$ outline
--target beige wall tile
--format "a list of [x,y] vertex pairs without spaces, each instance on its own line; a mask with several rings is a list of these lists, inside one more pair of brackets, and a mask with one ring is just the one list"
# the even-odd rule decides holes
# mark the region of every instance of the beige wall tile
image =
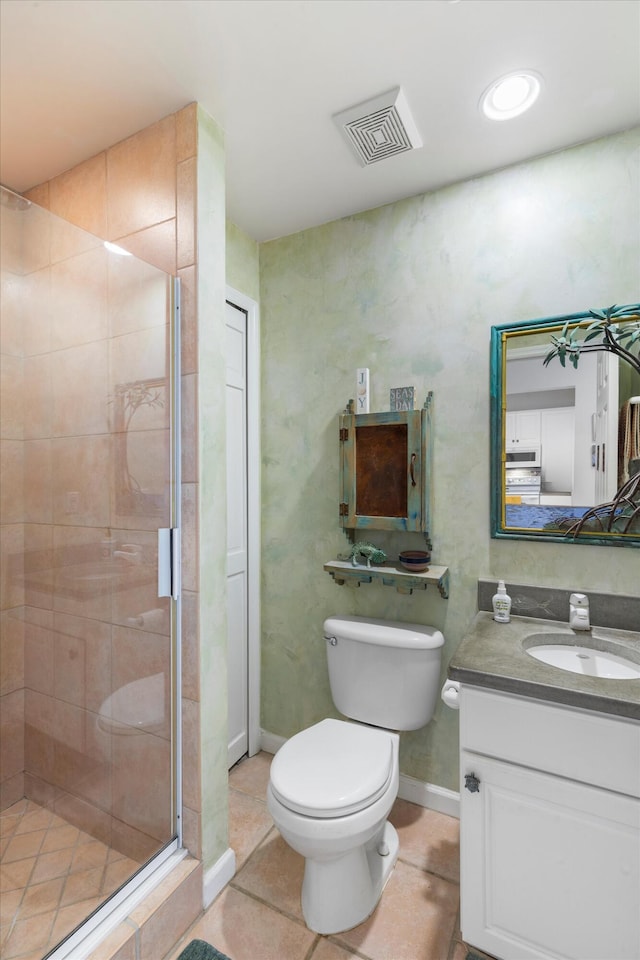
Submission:
[[53,412],[52,419],[52,436],[69,438],[108,433],[108,342],[104,340],[72,347],[55,353],[52,368]]
[[197,408],[197,375],[183,375],[181,379],[182,391],[182,438],[181,451],[182,455],[181,474],[182,482],[198,482],[198,448],[197,439],[198,435],[197,424],[198,413]]
[[[53,510],[55,523],[61,525],[95,526],[108,528],[110,524],[109,489],[103,481],[110,476],[111,465],[110,454],[110,439],[107,435],[61,438],[52,441],[53,489]],[[68,493],[77,494],[77,511],[70,512]],[[69,405],[69,416],[72,409]]]
[[179,270],[181,308],[180,306],[181,324],[181,354],[182,374],[197,372],[198,366],[197,334],[196,295],[196,268],[192,266]]
[[184,589],[195,592],[199,591],[198,507],[197,494],[199,485],[190,483],[182,483],[182,529],[181,540],[182,562],[182,581]]
[[54,692],[54,652],[55,636],[52,611],[38,610],[32,608],[28,611],[24,626],[24,670],[25,686],[30,690],[52,697]]
[[0,436],[4,439],[22,439],[24,434],[24,364],[21,358],[2,354],[0,358]]
[[[22,357],[24,352],[23,317],[23,300],[22,293],[24,285],[20,276],[11,275],[8,271],[7,264],[3,262],[0,277],[0,287],[2,307],[0,314],[0,354],[9,356]],[[6,257],[3,250],[3,261]],[[0,231],[2,228],[2,222],[0,222]]]
[[197,595],[190,591],[184,590],[182,594],[182,696],[195,701],[200,700],[199,667],[199,636],[197,614]]
[[23,387],[24,409],[24,435],[25,439],[49,438],[51,436],[53,407],[52,386],[52,359],[49,355],[27,357],[24,362],[24,380]]
[[193,102],[175,114],[176,126],[176,159],[177,163],[191,157],[195,157],[197,153],[197,103]]
[[[129,384],[137,381],[154,380],[166,380],[167,374],[166,326],[145,329],[112,338],[110,342],[110,389],[112,393],[120,383]],[[140,406],[135,414],[132,424],[132,429],[147,429],[164,425],[168,412],[167,397],[161,397],[163,405],[158,407]]]
[[53,350],[59,350],[104,339],[107,335],[107,268],[108,254],[102,245],[98,248],[51,265],[51,346]]
[[166,841],[170,838],[171,754],[169,740],[145,733],[130,736],[114,736],[112,744],[113,758],[113,816],[158,841]]
[[58,216],[99,237],[106,238],[107,222],[106,197],[106,153],[103,152],[91,158],[49,181],[49,210]]
[[24,355],[29,356],[41,355],[49,352],[51,348],[51,316],[53,303],[51,291],[51,269],[48,263],[44,267],[25,276],[20,279],[21,303]]
[[21,689],[24,685],[24,623],[20,609],[0,612],[0,696]]
[[173,114],[109,149],[107,153],[107,227],[109,239],[115,240],[175,217],[176,122]]
[[[63,650],[67,650],[70,656],[74,651],[74,644],[78,644],[76,658],[82,662],[84,667],[84,677],[81,685],[83,690],[84,706],[96,715],[104,701],[112,691],[111,680],[111,625],[101,621],[55,612],[54,617],[55,635]],[[56,687],[65,683],[58,675],[64,669],[64,660],[59,664],[56,660]]]
[[7,780],[24,771],[24,690],[16,690],[0,697],[0,767],[2,780]]
[[200,717],[199,704],[184,697],[182,703],[182,719],[183,727],[182,731],[183,749],[183,791],[184,803],[192,810],[202,810],[200,775],[201,756],[199,747],[200,741]]
[[46,439],[40,440],[31,440],[24,442],[24,520],[29,523],[51,523],[53,519],[52,466],[51,441]]
[[176,274],[176,220],[173,218],[131,234],[118,238],[118,244],[140,259],[172,275]]
[[3,810],[15,803],[25,796],[25,776],[21,773],[0,782],[0,810]]
[[195,200],[197,189],[197,165],[196,158],[194,157],[177,165],[177,215],[176,234],[177,238],[176,265],[178,269],[194,264],[196,255],[196,223]]
[[48,210],[49,204],[49,186],[50,182],[47,181],[39,185],[36,185],[23,193],[24,196],[40,206]]
[[110,255],[108,262],[108,298],[109,332],[112,337],[134,332],[151,327],[165,326],[167,321],[167,288],[165,275],[155,267],[132,257]]
[[183,804],[182,830],[183,828],[183,845],[195,858],[201,859],[202,853],[200,835],[200,813],[189,808]]
[[24,515],[24,443],[20,440],[1,439],[0,444],[0,461],[2,465],[2,481],[0,485],[0,523],[9,524],[22,522]]
[[24,599],[24,585],[23,581],[24,559],[24,538],[25,532],[22,524],[13,524],[9,525],[0,525],[0,610],[6,610],[23,605]]

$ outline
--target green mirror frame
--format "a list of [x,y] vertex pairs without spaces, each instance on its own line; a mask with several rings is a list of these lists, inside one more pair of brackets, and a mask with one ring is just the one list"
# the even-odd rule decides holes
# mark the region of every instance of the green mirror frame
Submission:
[[[576,330],[586,330],[594,325],[594,317],[600,316],[600,310],[492,326],[491,331],[490,395],[490,510],[491,536],[495,539],[519,539],[558,543],[640,547],[640,476],[633,478],[631,507],[626,498],[622,508],[634,515],[632,532],[619,532],[609,529],[599,530],[589,529],[586,523],[578,530],[548,529],[542,527],[509,526],[506,519],[505,465],[506,458],[507,366],[507,345],[516,338],[533,334],[545,334],[549,354],[554,348],[553,336],[557,338]],[[628,313],[635,311],[632,322],[638,327],[637,315],[640,311],[640,303],[623,308],[615,308]],[[540,359],[541,380],[546,375],[546,364]],[[559,360],[564,367],[566,358],[576,365],[568,353]],[[637,352],[638,336],[636,332],[633,350]],[[553,363],[558,363],[557,349]],[[624,494],[630,485],[626,483],[625,490],[619,489]]]

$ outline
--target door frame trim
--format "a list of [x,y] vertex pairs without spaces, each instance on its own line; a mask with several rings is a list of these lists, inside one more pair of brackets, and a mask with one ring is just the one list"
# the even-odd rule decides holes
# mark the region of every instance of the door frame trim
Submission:
[[247,504],[248,600],[248,755],[252,756],[259,752],[261,747],[260,708],[260,652],[261,630],[260,610],[261,554],[260,515],[261,474],[260,421],[260,320],[258,303],[239,291],[226,285],[226,302],[244,312],[247,318],[247,369],[246,373],[247,395]]

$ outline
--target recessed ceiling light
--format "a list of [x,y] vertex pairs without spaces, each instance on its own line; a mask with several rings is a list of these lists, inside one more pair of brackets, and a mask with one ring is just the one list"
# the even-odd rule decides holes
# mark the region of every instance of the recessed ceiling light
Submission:
[[523,113],[531,107],[540,93],[542,79],[540,75],[532,71],[515,71],[506,75],[493,82],[481,97],[480,105],[482,112],[490,119],[499,121],[513,118]]

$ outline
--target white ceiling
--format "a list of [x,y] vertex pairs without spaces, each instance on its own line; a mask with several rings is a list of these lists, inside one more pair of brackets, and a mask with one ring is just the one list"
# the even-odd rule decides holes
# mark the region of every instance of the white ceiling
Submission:
[[[228,217],[257,241],[281,236],[640,124],[640,0],[238,0],[1,0],[0,182],[18,192],[52,177],[195,100],[224,127],[226,139]],[[333,114],[399,85],[403,88],[425,146],[362,168],[352,156],[331,119]],[[501,74],[530,67],[544,76],[543,94],[530,112],[509,122],[493,123],[481,117],[477,104],[484,89]]]

